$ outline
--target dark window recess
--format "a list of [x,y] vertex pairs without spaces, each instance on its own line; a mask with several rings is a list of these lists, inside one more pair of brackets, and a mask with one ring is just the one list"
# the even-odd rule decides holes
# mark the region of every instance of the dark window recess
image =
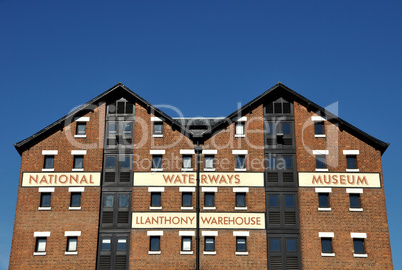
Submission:
[[333,253],[332,248],[332,238],[321,238],[322,252],[323,253]]
[[351,193],[349,194],[350,200],[350,208],[361,208],[361,204],[360,195],[359,193]]
[[364,239],[356,238],[353,239],[354,249],[354,253],[357,254],[365,254],[364,243]]
[[104,194],[103,197],[102,220],[102,227],[111,228],[124,228],[129,227],[130,217],[130,195],[126,194],[114,193],[112,194]]
[[86,122],[77,122],[76,131],[76,135],[85,135],[86,133]]
[[96,269],[109,270],[128,270],[128,254],[129,246],[128,235],[114,234],[116,235],[104,235],[100,237],[99,244],[100,245],[99,249],[98,266]]
[[320,121],[316,121],[318,122],[314,122],[314,125],[315,135],[323,135],[325,134],[324,127],[324,122]]
[[157,169],[163,168],[162,167],[162,155],[153,155],[152,160],[152,168]]
[[268,265],[269,269],[280,270],[284,269],[291,270],[295,270],[300,269],[299,261],[298,242],[298,235],[279,234],[274,236],[269,237],[268,255],[269,255],[268,261]]
[[277,229],[282,228],[282,229],[291,228],[297,228],[297,220],[296,193],[289,194],[288,193],[281,192],[277,194],[268,194],[268,209],[267,207],[268,215],[268,227]]
[[279,179],[279,173],[275,172],[268,172],[267,174],[268,182],[273,183],[278,183]]
[[215,193],[213,192],[205,192],[204,197],[204,207],[214,207],[215,205],[214,200],[215,202],[214,197],[215,199]]
[[238,169],[245,169],[245,155],[236,155],[235,158],[235,168]]
[[318,193],[319,201],[319,207],[322,208],[328,208],[330,207],[329,200],[329,193]]
[[43,192],[41,194],[40,203],[40,207],[50,207],[51,205],[51,193]]
[[153,134],[156,135],[162,135],[163,133],[163,123],[161,122],[154,122],[153,125]]
[[237,192],[236,195],[236,207],[246,207],[246,193],[242,192]]
[[81,205],[81,192],[72,192],[71,195],[70,207],[80,207]]
[[36,239],[35,252],[46,252],[46,246],[47,238],[45,237],[37,237]]
[[154,207],[160,207],[161,205],[161,192],[151,192],[151,206]]
[[293,172],[283,172],[283,182],[287,182],[289,183],[294,182],[294,176]]
[[192,205],[192,193],[190,192],[182,192],[182,207],[191,207]]
[[215,237],[211,236],[206,236],[205,239],[205,245],[204,250],[207,251],[215,251]]
[[[293,137],[292,128],[293,124],[290,122],[266,122],[265,125],[266,140],[266,144],[271,147],[269,148],[283,148],[283,146],[292,146],[293,144]],[[290,147],[286,147],[284,148],[288,148]]]
[[279,98],[279,99],[273,102],[267,104],[265,110],[267,114],[290,114],[292,111],[292,103],[290,103],[284,99],[283,98]]
[[239,252],[246,252],[247,250],[247,246],[246,241],[247,241],[246,237],[238,237],[240,236],[236,237],[236,251]]
[[54,155],[45,155],[44,158],[44,169],[53,169],[54,167]]
[[265,178],[268,186],[296,186],[297,184],[295,170],[294,155],[286,154],[283,155],[279,154],[267,154],[265,157],[265,162],[266,174]]
[[83,168],[83,164],[84,156],[80,155],[74,155],[74,161],[73,168],[76,169],[81,169]]
[[105,158],[105,162],[104,183],[109,186],[114,185],[122,185],[126,186],[130,185],[132,177],[132,155],[107,155]]
[[355,155],[348,155],[346,156],[347,162],[347,169],[357,169],[357,156]]
[[316,155],[316,168],[320,169],[324,169],[327,168],[326,163],[326,155]]
[[129,172],[120,172],[120,182],[130,182],[131,173]]
[[150,251],[160,251],[160,236],[150,236]]
[[121,99],[108,105],[108,114],[132,114],[133,112],[133,104],[130,102],[123,99]]

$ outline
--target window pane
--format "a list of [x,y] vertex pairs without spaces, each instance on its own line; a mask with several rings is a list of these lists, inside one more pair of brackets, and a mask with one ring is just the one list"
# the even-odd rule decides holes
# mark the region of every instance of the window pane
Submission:
[[71,205],[69,206],[74,207],[79,207],[81,203],[81,193],[72,193],[71,196]]
[[161,193],[159,192],[152,192],[151,195],[151,206],[152,206],[156,207],[161,206]]
[[315,130],[315,134],[320,135],[325,134],[324,131],[324,122],[315,122],[314,125]]
[[44,168],[54,168],[54,156],[45,156],[45,159]]
[[235,168],[241,169],[245,168],[245,156],[243,155],[236,155],[235,158]]
[[266,112],[269,113],[273,113],[273,103],[269,103],[266,107]]
[[236,130],[235,131],[236,133],[234,134],[239,135],[244,135],[244,122],[236,122],[235,127]]
[[192,250],[191,245],[192,240],[191,237],[182,237],[182,250],[184,251],[188,251]]
[[111,239],[107,238],[103,239],[102,240],[102,244],[101,249],[104,250],[110,250],[111,244]]
[[117,128],[117,127],[116,123],[112,122],[114,123],[110,123],[109,121],[108,125],[108,129],[109,135],[116,134]]
[[84,157],[82,156],[74,156],[74,168],[83,168],[83,161]]
[[290,135],[291,133],[291,127],[290,123],[282,123],[282,133],[285,135]]
[[286,247],[288,252],[294,252],[298,251],[296,249],[296,239],[286,239]]
[[154,134],[163,134],[163,124],[160,122],[154,122],[153,127],[154,128],[153,131]]
[[68,251],[76,251],[77,249],[77,237],[68,237],[67,250]]
[[247,250],[246,247],[246,237],[237,237],[236,240],[236,251],[241,252],[245,252]]
[[124,111],[125,106],[125,102],[123,101],[119,102],[117,102],[117,113],[120,114],[124,114],[125,110]]
[[115,157],[109,157],[111,156],[107,157],[106,162],[106,168],[109,169],[114,169],[115,167]]
[[153,162],[153,168],[162,168],[162,156],[156,155],[154,155],[152,160]]
[[183,156],[183,168],[192,168],[192,156]]
[[322,253],[332,253],[332,245],[331,243],[332,239],[330,238],[321,238],[322,248]]
[[205,168],[214,168],[214,156],[205,156]]
[[271,135],[276,134],[275,126],[277,126],[273,123],[267,123],[267,134]]
[[274,170],[276,169],[276,157],[271,156],[270,155],[267,159],[268,164],[267,165],[268,168]]
[[214,207],[214,193],[212,192],[207,192],[206,194],[205,192],[204,201],[205,199],[204,206],[207,207]]
[[316,168],[326,168],[326,156],[324,155],[317,155],[316,158]]
[[319,207],[324,208],[328,208],[329,206],[329,194],[327,193],[320,193],[318,194],[319,198]]
[[347,160],[347,168],[350,169],[357,169],[357,165],[356,156],[354,155],[348,155],[346,156]]
[[354,238],[353,240],[354,246],[354,253],[357,254],[363,254],[365,253],[364,248],[364,239],[358,239]]
[[76,134],[79,135],[85,135],[86,133],[86,123],[84,122],[78,122],[77,125]]
[[37,238],[36,248],[36,252],[45,252],[46,250],[46,240],[48,239],[44,238]]
[[183,192],[182,195],[182,206],[185,207],[191,207],[192,205],[192,193],[190,192]]
[[131,134],[132,130],[132,124],[130,123],[125,123],[123,127],[123,133],[127,135]]
[[279,207],[279,202],[278,195],[269,195],[269,206],[272,207]]
[[290,113],[291,111],[291,107],[289,102],[284,102],[283,105],[283,113]]
[[150,251],[159,251],[160,249],[160,237],[158,236],[151,236],[150,239]]
[[131,164],[129,163],[131,163],[130,160],[131,160],[130,157],[131,156],[122,156],[124,157],[120,157],[121,167],[122,168],[127,168],[129,169]]
[[114,201],[114,195],[105,195],[104,198],[104,207],[113,207]]
[[205,251],[215,251],[215,250],[214,239],[215,241],[214,237],[205,237]]
[[119,207],[128,207],[129,205],[129,195],[120,195],[119,198]]
[[51,203],[51,193],[41,193],[41,199],[40,206],[43,207],[50,207]]
[[284,164],[284,168],[287,169],[291,169],[292,167],[292,157],[286,156],[284,158],[283,156]]
[[351,193],[350,196],[350,208],[359,208],[361,207],[360,200],[360,194],[355,194]]
[[282,113],[282,103],[280,102],[275,102],[274,105],[274,111],[276,114],[281,113]]
[[117,242],[117,250],[126,250],[126,244],[127,240],[125,239],[118,239]]
[[270,243],[271,251],[280,251],[280,239],[272,238],[271,240],[270,238]]
[[236,193],[236,206],[239,207],[245,207],[246,205],[246,194],[244,193]]
[[285,195],[285,207],[294,207],[294,195]]

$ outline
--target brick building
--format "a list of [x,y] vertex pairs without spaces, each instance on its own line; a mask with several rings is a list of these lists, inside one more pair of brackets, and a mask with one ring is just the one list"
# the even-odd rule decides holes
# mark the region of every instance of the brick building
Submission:
[[19,188],[9,269],[267,269],[392,269],[392,261],[386,211],[381,157],[388,145],[353,126],[280,83],[225,118],[172,118],[120,83],[37,133],[14,145],[22,157]]

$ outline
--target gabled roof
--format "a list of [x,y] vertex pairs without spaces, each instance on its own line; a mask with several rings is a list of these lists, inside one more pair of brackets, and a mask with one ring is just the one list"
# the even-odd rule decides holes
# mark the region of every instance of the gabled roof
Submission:
[[[71,121],[72,118],[91,110],[93,105],[97,105],[102,101],[108,101],[117,96],[123,96],[140,104],[145,107],[156,116],[163,118],[165,122],[191,139],[196,142],[203,142],[212,136],[217,132],[225,128],[238,118],[246,114],[266,100],[276,97],[285,97],[304,105],[307,109],[325,117],[328,121],[338,124],[340,128],[345,130],[359,138],[384,153],[389,144],[377,139],[354,126],[289,88],[281,83],[278,83],[253,100],[248,103],[228,116],[221,118],[172,118],[154,106],[121,83],[119,83],[93,99],[31,136],[19,142],[14,144],[15,147],[20,154],[25,150],[44,138],[56,130],[63,128],[66,121]],[[193,126],[204,127],[200,130],[196,130]]]

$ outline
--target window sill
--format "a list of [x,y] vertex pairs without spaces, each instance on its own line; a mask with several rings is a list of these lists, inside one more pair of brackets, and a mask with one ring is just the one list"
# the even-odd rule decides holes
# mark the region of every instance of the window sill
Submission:
[[321,253],[321,256],[324,257],[335,257],[335,253]]
[[153,134],[152,137],[156,138],[160,138],[163,137],[163,134]]
[[86,135],[74,135],[75,138],[86,138]]
[[206,255],[216,255],[216,251],[204,251],[203,254]]
[[194,210],[194,207],[181,207],[181,210]]
[[33,255],[36,256],[45,256],[46,254],[46,252],[34,252]]
[[78,251],[67,251],[66,250],[65,255],[78,255]]
[[193,171],[193,168],[183,168],[180,170],[185,172],[186,171]]
[[328,172],[328,169],[326,168],[316,168],[315,171],[320,172]]
[[203,207],[203,210],[216,210],[216,207]]
[[332,209],[330,208],[318,208],[318,211],[332,211]]
[[346,172],[358,172],[361,170],[357,169],[346,169]]
[[315,136],[314,134],[315,138],[324,138],[327,136],[324,134],[315,134]]
[[81,210],[81,206],[79,207],[69,207],[69,210],[75,211],[73,210],[77,211],[80,211]]
[[180,254],[183,255],[192,255],[193,253],[193,251],[180,251]]
[[352,212],[363,212],[363,208],[349,208],[349,211]]
[[54,171],[54,168],[43,168],[42,171],[45,172],[50,172]]
[[51,210],[51,207],[38,207],[38,210],[41,211],[47,211]]
[[240,138],[246,137],[245,136],[245,134],[235,134],[235,137]]
[[235,207],[235,210],[248,210],[248,207]]
[[151,172],[154,172],[163,171],[163,168],[151,168]]
[[235,255],[238,256],[248,256],[248,252],[236,252]]
[[72,171],[78,171],[76,172],[80,171],[84,171],[84,169],[82,168],[73,168]]
[[161,253],[161,251],[148,251],[148,254],[151,255],[160,255]]
[[235,171],[246,171],[246,168],[235,168]]
[[150,206],[150,208],[148,209],[153,210],[161,210],[162,208],[162,206]]
[[353,257],[358,258],[366,258],[369,256],[366,254],[353,254]]
[[204,168],[204,171],[214,171],[217,169],[213,168]]

